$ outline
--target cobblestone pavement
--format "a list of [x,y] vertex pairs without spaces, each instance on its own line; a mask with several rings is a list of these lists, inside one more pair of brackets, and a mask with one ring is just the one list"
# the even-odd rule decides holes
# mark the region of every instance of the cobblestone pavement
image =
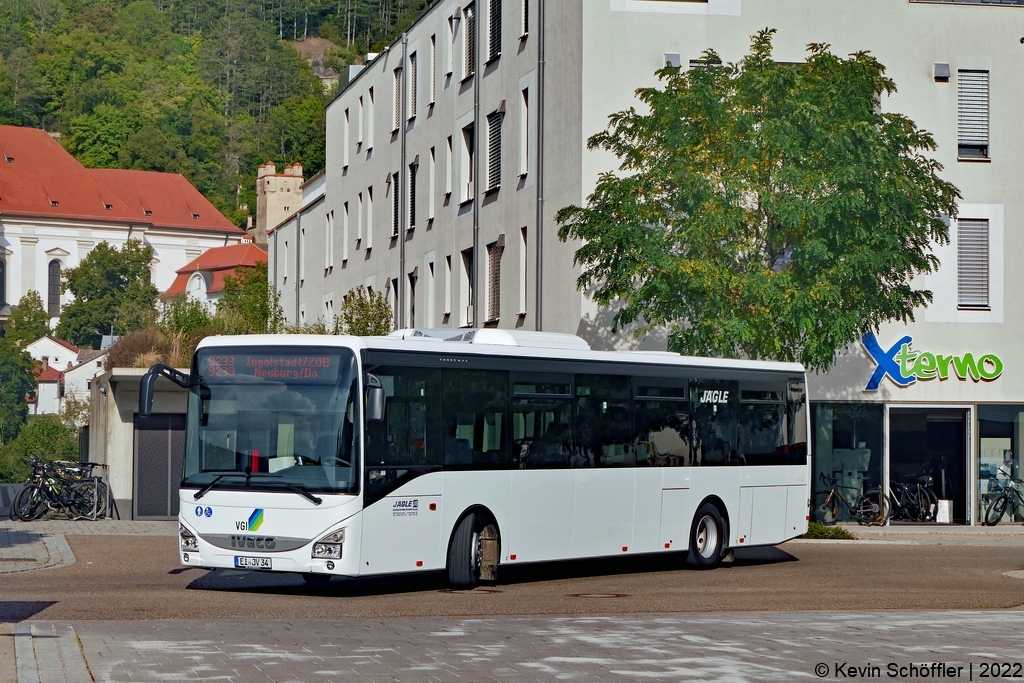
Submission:
[[1024,659],[1020,643],[1024,611],[991,611],[987,612],[771,613],[662,615],[658,616],[455,620],[199,622],[97,622],[21,625],[16,629],[19,683],[42,683],[91,680],[114,683],[148,681],[345,682],[514,681],[751,681],[844,680],[855,667],[862,676],[900,680],[934,679],[963,680],[981,679],[984,667],[1006,662],[1014,670]]

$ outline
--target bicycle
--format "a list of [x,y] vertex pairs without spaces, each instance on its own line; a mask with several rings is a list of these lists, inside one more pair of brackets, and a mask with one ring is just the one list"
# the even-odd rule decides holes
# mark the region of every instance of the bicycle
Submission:
[[26,484],[15,497],[11,506],[11,514],[24,522],[38,519],[50,511],[61,512],[71,519],[95,519],[105,512],[107,493],[106,483],[91,478],[93,463],[76,464],[44,461],[36,458],[30,461],[24,461],[32,467],[32,472]]
[[[832,526],[836,523],[841,501],[850,517],[857,520],[859,524],[868,526],[882,525],[889,519],[889,511],[887,499],[876,487],[865,492],[849,486],[838,485],[838,477],[831,477],[821,472],[820,478],[823,484],[830,487],[828,491],[820,491],[815,494],[814,503],[811,511],[812,515],[819,514],[821,523]],[[841,491],[844,490],[857,491],[857,495],[852,504]]]
[[1017,515],[1018,507],[1024,507],[1024,493],[1022,493],[1021,486],[1024,482],[1020,479],[1013,476],[1001,467],[999,472],[1007,478],[1007,482],[1000,493],[990,502],[986,510],[984,524],[992,527],[1001,521],[1008,508],[1010,513],[1010,520],[1014,522]]
[[889,505],[892,519],[922,522],[928,522],[934,520],[937,506],[937,497],[930,487],[934,479],[929,475],[916,475],[909,475],[913,482],[902,481],[890,481]]

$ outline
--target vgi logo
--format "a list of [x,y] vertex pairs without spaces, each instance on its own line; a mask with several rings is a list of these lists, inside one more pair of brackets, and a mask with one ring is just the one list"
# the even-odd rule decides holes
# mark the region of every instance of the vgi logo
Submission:
[[264,509],[255,509],[249,517],[247,521],[240,521],[236,522],[236,529],[240,531],[257,531],[263,522],[264,516]]
[[240,536],[231,535],[231,548],[263,549],[270,550],[276,548],[276,540],[272,537],[262,537]]
[[730,391],[726,390],[705,390],[700,397],[700,404],[724,404],[728,403]]
[[396,500],[393,505],[393,516],[418,516],[418,499],[406,499],[404,500]]
[[873,333],[868,333],[862,339],[862,344],[876,366],[864,390],[868,392],[876,391],[886,375],[898,387],[906,387],[920,380],[924,381],[936,379],[943,381],[949,378],[951,369],[959,380],[990,381],[997,379],[1003,371],[1003,362],[994,354],[982,355],[976,359],[971,352],[961,356],[945,355],[913,351],[911,347],[914,338],[905,335],[887,350],[882,348]]

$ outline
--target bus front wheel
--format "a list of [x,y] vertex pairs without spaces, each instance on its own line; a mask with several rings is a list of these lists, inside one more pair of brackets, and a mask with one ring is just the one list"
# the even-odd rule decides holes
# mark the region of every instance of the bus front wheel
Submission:
[[478,516],[474,513],[470,513],[464,517],[455,530],[449,549],[447,563],[447,570],[449,583],[456,588],[470,589],[476,586],[480,578],[481,558],[481,539],[476,521]]
[[718,508],[710,503],[705,503],[697,512],[692,523],[689,542],[691,563],[700,568],[712,568],[720,563],[725,542],[725,526]]

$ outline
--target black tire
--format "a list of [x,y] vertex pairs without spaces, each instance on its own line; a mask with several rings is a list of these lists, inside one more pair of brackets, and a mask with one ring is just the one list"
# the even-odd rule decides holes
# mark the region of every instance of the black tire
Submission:
[[934,521],[937,510],[937,497],[931,489],[927,488],[921,488],[919,496],[919,503],[922,508],[920,521],[929,522]]
[[887,497],[876,489],[870,489],[865,493],[863,497],[858,499],[855,514],[859,524],[869,526],[879,526],[884,525],[890,515]]
[[22,488],[15,497],[11,505],[11,510],[16,517],[22,521],[31,521],[39,518],[44,514],[47,508],[43,495],[38,485],[30,484]]
[[833,493],[829,499],[830,492],[818,492],[814,498],[814,505],[811,512],[811,516],[812,520],[828,526],[834,525],[837,521],[838,503],[838,496]]
[[689,541],[689,558],[691,563],[698,568],[707,569],[713,568],[720,563],[727,539],[725,537],[725,524],[717,507],[710,503],[705,503],[697,512],[692,523]]
[[481,551],[480,545],[481,541],[475,513],[470,513],[463,518],[456,528],[449,547],[447,562],[447,572],[450,585],[455,588],[466,589],[472,589],[478,584],[480,573]]
[[994,526],[999,523],[1004,515],[1009,502],[1007,494],[1003,493],[991,501],[986,510],[984,522],[988,526]]
[[[84,481],[73,485],[70,491],[71,502],[70,507],[76,518],[98,519],[105,513],[107,498],[107,491],[106,484],[101,481],[97,487],[93,481]],[[95,503],[95,518],[93,515]]]

